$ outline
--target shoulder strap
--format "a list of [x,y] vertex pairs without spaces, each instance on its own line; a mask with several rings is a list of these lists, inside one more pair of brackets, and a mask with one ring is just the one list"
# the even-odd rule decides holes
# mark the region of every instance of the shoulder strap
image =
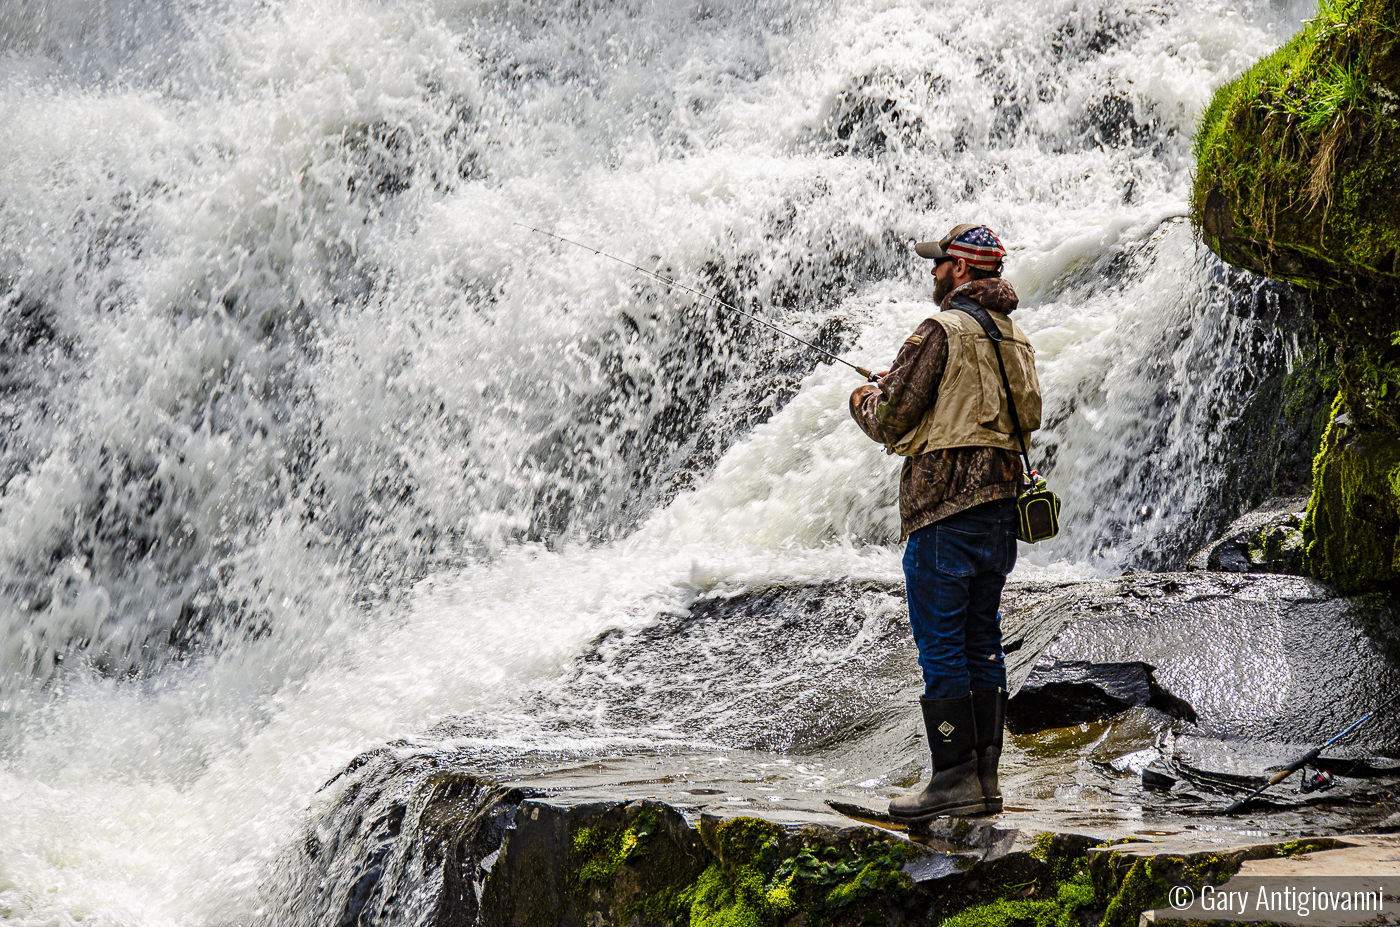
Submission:
[[1028,455],[1027,447],[999,344],[1004,340],[1004,336],[987,310],[974,300],[963,296],[956,296],[950,303],[950,310],[962,312],[975,320],[993,343],[1005,392],[1013,419],[1024,465],[1026,478],[1030,480],[1032,471]]
[[1002,333],[986,309],[974,300],[964,296],[956,296],[951,300],[950,308],[962,312],[976,320],[993,343],[1000,343],[1004,338]]

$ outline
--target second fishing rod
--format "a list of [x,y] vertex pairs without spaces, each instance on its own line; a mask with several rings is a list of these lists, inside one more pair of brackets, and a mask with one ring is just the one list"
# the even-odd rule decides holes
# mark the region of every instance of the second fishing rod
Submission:
[[670,288],[681,290],[708,301],[717,307],[737,314],[758,323],[823,355],[854,370],[870,382],[878,381],[879,375],[780,328],[763,319],[708,294],[619,257],[582,243],[520,222],[515,221],[514,225],[561,242],[567,243],[620,263],[664,284]]

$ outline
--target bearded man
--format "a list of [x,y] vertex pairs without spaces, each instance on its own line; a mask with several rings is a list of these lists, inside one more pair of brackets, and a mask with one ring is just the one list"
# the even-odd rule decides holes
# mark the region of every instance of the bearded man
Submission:
[[[1002,746],[1006,699],[1006,678],[998,612],[1004,581],[1017,560],[1017,497],[1027,486],[1019,441],[1040,425],[1040,391],[1031,343],[1009,316],[1019,303],[1012,286],[1000,277],[1006,249],[986,225],[958,225],[939,241],[917,243],[916,254],[933,262],[934,298],[941,308],[907,337],[890,369],[875,384],[859,387],[850,398],[850,413],[867,436],[904,456],[899,495],[909,618],[925,686],[920,703],[932,759],[933,777],[922,791],[892,800],[888,813],[898,822],[917,825],[940,815],[998,813],[1004,807],[997,772]],[[1001,333],[1000,354],[988,331],[993,323]]]

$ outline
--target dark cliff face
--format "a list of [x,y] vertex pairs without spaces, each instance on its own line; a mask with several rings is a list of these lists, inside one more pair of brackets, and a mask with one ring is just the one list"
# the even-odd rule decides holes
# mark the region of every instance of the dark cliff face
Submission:
[[1311,292],[1319,332],[1335,351],[1338,398],[1314,466],[1314,495],[1306,525],[1308,567],[1318,576],[1352,592],[1400,589],[1400,344],[1400,121],[1400,0],[1324,0],[1318,14],[1292,41],[1218,92],[1203,117],[1196,142],[1197,172],[1193,199],[1194,217],[1207,244],[1227,261],[1254,272],[1297,284]]

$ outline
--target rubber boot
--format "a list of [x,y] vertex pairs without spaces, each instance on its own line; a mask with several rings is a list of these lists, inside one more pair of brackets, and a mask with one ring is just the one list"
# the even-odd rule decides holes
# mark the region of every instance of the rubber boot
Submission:
[[923,823],[941,815],[972,815],[986,813],[978,775],[978,759],[974,748],[975,732],[971,695],[959,698],[943,699],[920,699],[932,760],[933,772],[930,782],[921,792],[893,799],[888,807],[891,818],[903,824]]
[[977,770],[987,814],[997,814],[1003,810],[1003,799],[999,785],[997,772],[1003,744],[1003,736],[1007,699],[1007,691],[1000,689],[990,690],[972,690],[971,696],[975,730],[975,750],[978,760]]

